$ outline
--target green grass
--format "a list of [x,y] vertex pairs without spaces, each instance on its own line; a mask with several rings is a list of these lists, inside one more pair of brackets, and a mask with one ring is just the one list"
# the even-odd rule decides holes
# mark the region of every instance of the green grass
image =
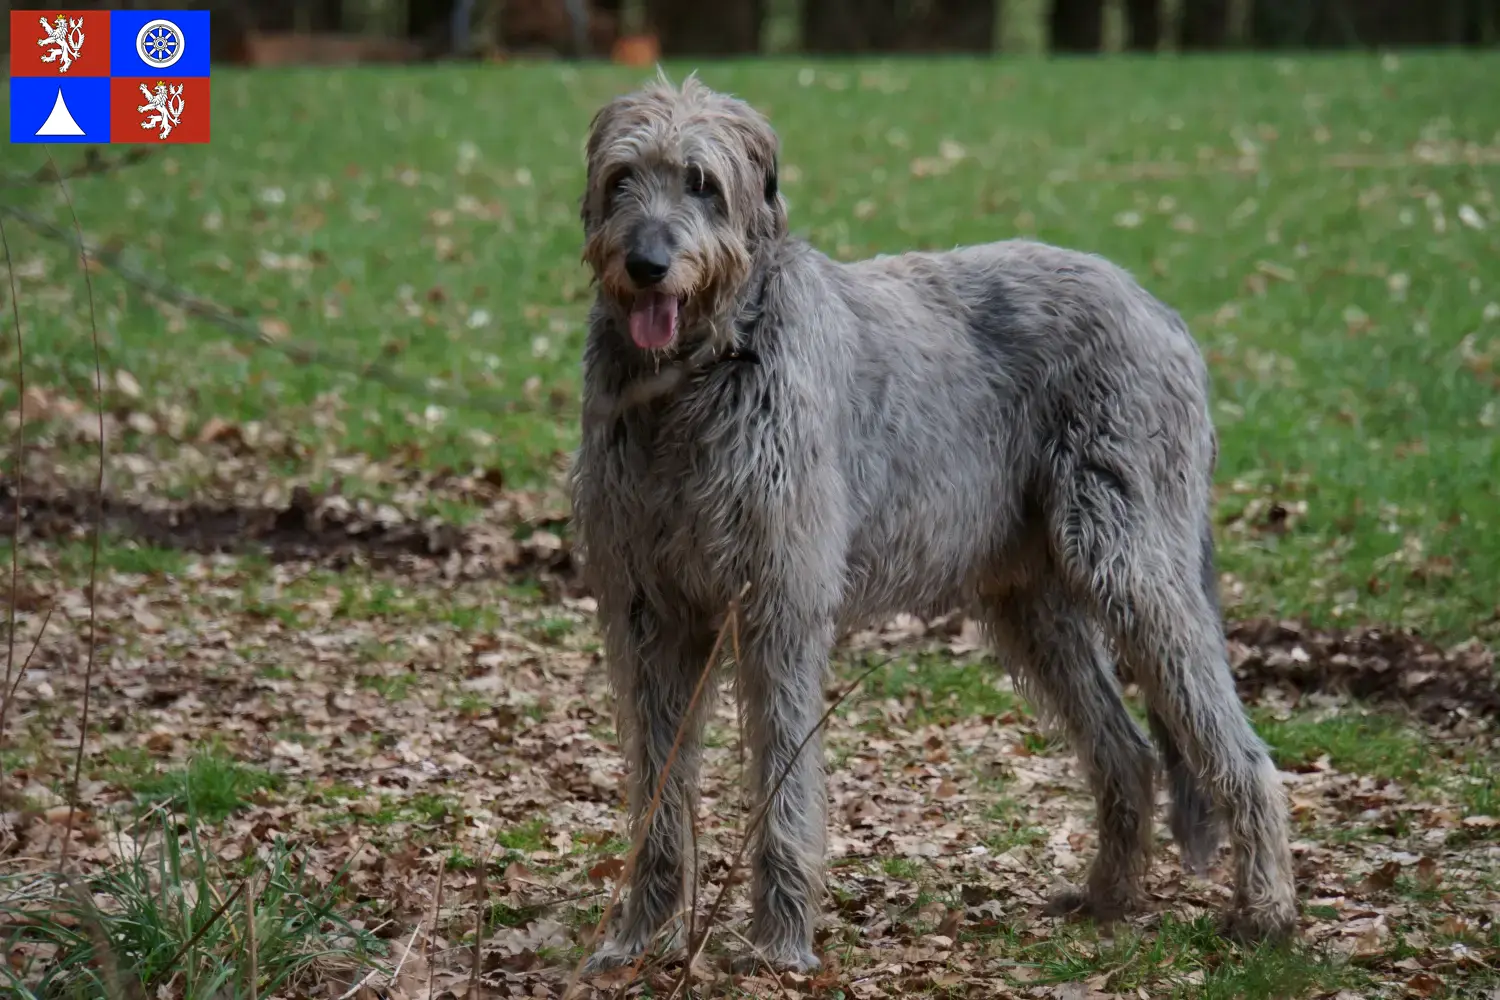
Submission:
[[507,850],[528,853],[544,849],[548,845],[545,836],[547,821],[541,816],[497,833],[496,840],[499,845]]
[[[155,577],[173,576],[182,573],[192,556],[182,551],[144,545],[126,536],[107,531],[101,533],[98,564],[100,571]],[[86,581],[89,575],[93,554],[93,542],[86,536],[79,539],[52,543],[49,547],[54,556],[52,567],[62,579],[70,581]],[[11,541],[7,537],[0,540],[0,564],[8,568],[11,560]],[[13,393],[9,405],[14,406]]]
[[1500,762],[1492,760],[1486,761],[1481,760],[1471,763],[1462,779],[1462,799],[1467,815],[1500,817]]
[[[745,96],[768,112],[783,138],[782,177],[794,229],[839,258],[1025,235],[1104,254],[1126,266],[1189,319],[1211,361],[1220,431],[1222,567],[1244,585],[1236,612],[1412,623],[1442,634],[1470,634],[1491,615],[1500,579],[1495,493],[1500,477],[1494,374],[1500,365],[1500,222],[1493,166],[1432,162],[1411,152],[1495,143],[1500,104],[1479,99],[1500,68],[1496,54],[1404,54],[1394,70],[1374,56],[944,60],[816,66],[801,58],[702,66],[707,83]],[[590,291],[579,256],[580,143],[591,112],[644,75],[618,66],[519,65],[216,73],[213,144],[174,149],[113,177],[76,180],[70,187],[91,238],[126,242],[131,259],[288,336],[364,363],[378,357],[430,391],[431,399],[231,342],[221,330],[156,306],[106,273],[94,276],[106,368],[129,370],[145,390],[140,402],[112,387],[112,407],[185,406],[190,436],[208,419],[271,421],[312,447],[364,452],[424,468],[499,466],[513,484],[545,480],[576,439],[577,367]],[[88,401],[91,370],[82,282],[59,247],[14,225],[12,238],[30,347],[28,384]],[[8,189],[21,206],[71,224],[55,189]],[[38,148],[10,147],[8,166],[31,171],[44,159]],[[156,437],[138,444],[143,453],[171,454],[173,444]],[[1266,512],[1277,501],[1293,514],[1278,528]],[[428,411],[455,390],[471,402]]]
[[109,755],[109,764],[102,773],[105,778],[132,791],[144,804],[165,804],[208,822],[217,822],[250,804],[256,794],[280,787],[280,779],[271,772],[234,760],[220,747],[212,746],[192,757],[185,766],[158,772],[150,758],[139,752],[116,752]]
[[[1000,669],[992,660],[979,663],[958,661],[943,653],[923,654],[898,658],[875,670],[864,682],[861,698],[875,701],[912,699],[915,705],[908,721],[913,725],[950,722],[968,716],[997,716],[1020,709],[1021,704],[1015,696],[996,685],[1002,676]],[[858,669],[849,672],[857,676]]]
[[1086,924],[1075,925],[1034,944],[1025,944],[1010,929],[1000,928],[1002,945],[1033,973],[1029,981],[1041,983],[1081,982],[1104,976],[1104,992],[1132,996],[1139,988],[1153,996],[1192,998],[1281,998],[1307,996],[1365,985],[1359,970],[1306,947],[1264,946],[1246,950],[1236,949],[1216,935],[1212,916],[1186,920],[1166,914],[1150,934],[1126,927],[1108,938]]
[[428,793],[419,793],[404,799],[382,794],[376,802],[365,805],[358,800],[353,811],[358,819],[373,826],[388,826],[398,823],[413,823],[429,826],[441,824],[457,810],[457,803],[449,797]]
[[1350,710],[1321,718],[1298,716],[1279,721],[1259,712],[1256,728],[1269,746],[1279,767],[1307,765],[1326,755],[1330,766],[1340,771],[1419,783],[1437,779],[1439,762],[1419,731],[1388,715],[1362,714]]
[[[0,991],[17,1000],[108,1000],[128,996],[216,997],[225,1000],[299,993],[302,987],[371,964],[383,969],[386,946],[359,923],[351,923],[338,876],[323,890],[302,857],[279,838],[271,845],[264,863],[254,858],[236,867],[222,865],[196,836],[178,838],[177,818],[160,813],[121,861],[81,877],[76,892],[52,879],[23,874],[0,875],[0,942],[13,960],[0,966]],[[33,961],[39,947],[57,949],[43,964]],[[254,921],[255,952],[251,963],[247,931]],[[240,888],[246,879],[253,879],[253,892]]]

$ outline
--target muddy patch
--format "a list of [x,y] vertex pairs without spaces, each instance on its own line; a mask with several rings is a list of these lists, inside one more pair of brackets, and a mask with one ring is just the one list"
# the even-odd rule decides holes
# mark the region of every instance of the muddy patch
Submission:
[[[318,496],[299,486],[282,506],[241,506],[192,503],[145,506],[110,497],[103,498],[98,510],[99,523],[106,534],[153,547],[209,554],[259,552],[276,562],[306,561],[338,569],[358,564],[377,567],[438,566],[448,575],[466,578],[543,573],[565,579],[574,575],[570,548],[558,534],[562,523],[549,521],[529,525],[499,524],[482,520],[472,526],[459,526],[434,518],[412,518],[390,507],[350,500],[338,494]],[[75,492],[22,495],[19,540],[84,541],[96,517],[93,496]],[[15,490],[8,484],[0,484],[0,533],[12,534],[15,518]]]
[[1345,695],[1371,703],[1400,703],[1433,724],[1451,725],[1467,716],[1500,717],[1500,685],[1497,681],[1494,651],[1475,639],[1446,650],[1409,631],[1369,625],[1340,630],[1315,629],[1296,623],[1260,619],[1233,623],[1228,629],[1229,650],[1238,688],[1244,698],[1259,699],[1272,687],[1291,693],[1325,692]]
[[[416,518],[385,507],[335,494],[317,495],[299,486],[283,506],[192,503],[145,505],[106,496],[100,511],[106,533],[155,547],[206,553],[260,552],[276,562],[311,562],[337,569],[365,566],[462,579],[526,577],[540,581],[550,597],[584,595],[571,546],[564,536],[564,518],[553,516],[524,521],[483,515],[473,524],[460,526],[435,518]],[[1293,622],[1255,619],[1229,623],[1227,633],[1231,663],[1241,696],[1259,701],[1273,688],[1292,698],[1314,692],[1344,695],[1370,703],[1400,704],[1432,724],[1452,725],[1470,717],[1500,719],[1500,689],[1493,651],[1477,639],[1445,650],[1411,631],[1371,625],[1319,630]],[[86,541],[94,515],[92,496],[81,491],[28,492],[22,499],[20,539]],[[945,645],[963,629],[962,615],[950,615],[925,623],[899,616],[917,627],[880,632],[886,646]],[[0,480],[0,533],[11,534],[16,493]]]

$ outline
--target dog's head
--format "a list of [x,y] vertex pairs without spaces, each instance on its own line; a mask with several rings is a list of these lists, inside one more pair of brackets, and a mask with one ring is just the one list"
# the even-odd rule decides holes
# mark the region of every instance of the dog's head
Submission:
[[691,76],[678,89],[661,76],[652,84],[605,104],[591,122],[586,148],[587,181],[581,212],[585,236],[583,259],[590,266],[604,296],[624,314],[632,341],[644,351],[666,351],[676,346],[681,332],[707,336],[722,326],[752,271],[757,254],[786,233],[786,210],[777,183],[778,138],[766,119],[746,102],[713,91]]

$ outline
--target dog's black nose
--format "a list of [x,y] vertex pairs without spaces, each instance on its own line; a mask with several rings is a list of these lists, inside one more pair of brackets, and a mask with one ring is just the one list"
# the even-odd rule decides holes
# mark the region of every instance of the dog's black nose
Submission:
[[655,285],[665,277],[670,267],[670,259],[665,245],[655,240],[644,245],[636,246],[629,251],[626,258],[626,270],[632,281],[640,288],[645,288]]

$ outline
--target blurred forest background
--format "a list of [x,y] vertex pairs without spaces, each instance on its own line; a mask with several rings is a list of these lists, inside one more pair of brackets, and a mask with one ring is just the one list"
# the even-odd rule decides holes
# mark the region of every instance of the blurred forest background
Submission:
[[[1500,0],[713,0],[341,0],[174,0],[175,7],[212,9],[217,60],[237,64],[400,62],[439,58],[501,58],[523,56],[602,58],[645,64],[659,57],[735,57],[798,52],[810,55],[1159,52],[1168,51],[1493,46],[1500,38]],[[69,0],[72,8],[160,7],[159,0]],[[48,9],[43,4],[21,0],[12,9]]]

